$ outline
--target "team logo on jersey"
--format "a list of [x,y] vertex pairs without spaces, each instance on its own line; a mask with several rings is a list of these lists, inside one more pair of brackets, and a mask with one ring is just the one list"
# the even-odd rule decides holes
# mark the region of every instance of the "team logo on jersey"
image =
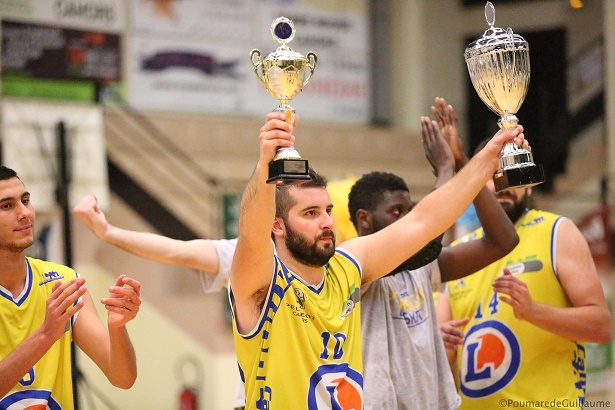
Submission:
[[62,408],[51,396],[51,392],[46,390],[25,390],[15,392],[4,397],[0,402],[0,409],[13,410],[23,409],[62,410]]
[[311,376],[310,380],[307,403],[310,410],[361,410],[363,407],[363,377],[359,372],[349,367],[348,363],[343,363],[339,364],[328,364],[320,366]]
[[514,377],[519,369],[521,356],[519,343],[515,335],[504,323],[494,320],[487,320],[470,328],[466,335],[462,350],[461,365],[460,389],[467,397],[478,398],[484,397],[494,393],[505,387]]
[[297,288],[295,288],[294,291],[295,298],[301,309],[305,309],[305,294],[301,289]]

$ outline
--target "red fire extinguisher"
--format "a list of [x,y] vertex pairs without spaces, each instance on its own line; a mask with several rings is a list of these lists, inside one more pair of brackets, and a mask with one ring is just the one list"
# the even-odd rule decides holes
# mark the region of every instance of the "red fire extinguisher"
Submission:
[[[182,387],[180,394],[180,403],[179,410],[198,410],[198,406],[199,386],[202,386],[203,382],[203,372],[202,365],[196,357],[192,356],[186,356],[179,359],[177,363],[177,368],[176,368]],[[187,366],[192,367],[193,379],[193,383],[186,383],[185,371]]]
[[197,399],[197,393],[194,388],[188,387],[184,387],[180,395],[180,405],[179,410],[197,410],[198,406]]

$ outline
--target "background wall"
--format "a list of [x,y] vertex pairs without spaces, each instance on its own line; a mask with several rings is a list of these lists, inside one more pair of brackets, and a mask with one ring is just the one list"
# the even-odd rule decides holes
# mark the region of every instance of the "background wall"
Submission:
[[[469,79],[463,56],[467,38],[478,38],[486,28],[482,5],[464,8],[458,0],[377,0],[390,20],[385,22],[387,44],[371,43],[372,66],[388,79],[383,88],[374,93],[372,103],[386,107],[384,126],[370,126],[369,120],[343,123],[334,118],[312,116],[300,109],[311,86],[307,84],[305,94],[297,97],[295,106],[302,118],[297,137],[297,149],[317,169],[333,180],[384,168],[399,174],[408,181],[414,198],[418,199],[430,190],[434,179],[423,154],[419,136],[419,116],[428,115],[435,96],[445,97],[457,110],[463,130],[467,130],[466,86]],[[176,371],[178,361],[187,356],[194,357],[204,370],[204,380],[199,384],[202,409],[230,409],[237,375],[224,294],[203,295],[196,274],[191,270],[159,264],[131,256],[99,241],[75,219],[73,226],[76,268],[88,278],[88,286],[97,301],[120,273],[130,274],[142,282],[144,304],[138,317],[129,327],[139,358],[139,378],[134,388],[125,392],[109,387],[98,370],[80,355],[79,362],[87,380],[119,409],[137,408],[176,409],[181,384]],[[158,108],[150,107],[140,113],[174,141],[193,161],[217,179],[219,192],[240,193],[252,170],[258,149],[256,138],[265,114],[277,104],[263,89],[257,88],[263,95],[262,114],[243,115],[161,109],[166,100],[157,100]],[[572,59],[596,41],[604,43],[604,79],[613,78],[615,63],[615,1],[585,0],[583,9],[574,11],[566,0],[495,2],[497,27],[512,27],[516,33],[562,28],[567,32],[568,57]],[[601,204],[600,179],[609,176],[609,193],[613,192],[613,145],[609,141],[615,129],[613,81],[598,82],[606,92],[606,116],[583,132],[572,145],[567,173],[557,179],[555,195],[537,195],[539,207],[567,215],[576,221]],[[129,150],[106,129],[108,151],[112,159],[125,166],[130,176],[154,190],[157,198],[204,237],[220,237],[222,231],[210,231],[199,215],[205,213],[201,207],[184,214],[177,210],[203,201],[199,193],[190,197],[181,196],[173,183],[165,184],[165,175],[177,172],[128,129],[126,117],[117,117],[112,106],[106,106],[105,122],[126,133],[126,137],[144,148],[139,153]],[[105,30],[124,35],[125,69],[136,61],[137,52],[128,45],[131,3],[121,0],[85,0],[79,3],[94,5],[100,10],[117,10],[106,19],[104,12],[89,20],[87,13],[59,14],[52,8],[41,11],[45,4],[77,5],[77,1],[41,1],[0,0],[0,18],[29,14],[39,16],[25,20],[65,26]],[[111,194],[106,216],[112,223],[129,229],[153,231],[152,227],[118,197]],[[606,383],[604,388],[591,390],[588,397],[615,399],[614,383]],[[602,272],[606,290],[612,295],[614,273],[609,265]],[[571,110],[582,104],[588,94],[570,94]],[[31,168],[41,173],[48,172],[43,163],[33,162]],[[24,138],[34,138],[31,124],[22,131]],[[271,39],[255,45],[264,49],[275,46]],[[613,380],[612,364],[600,379]],[[141,161],[146,156],[153,156],[156,166]],[[247,69],[255,88],[262,86]],[[93,408],[86,401],[84,386],[83,409]],[[312,2],[323,10],[328,2]],[[3,97],[4,103],[23,99]],[[530,142],[539,135],[528,135]],[[305,54],[304,45],[296,48]],[[610,193],[606,200],[613,203]]]

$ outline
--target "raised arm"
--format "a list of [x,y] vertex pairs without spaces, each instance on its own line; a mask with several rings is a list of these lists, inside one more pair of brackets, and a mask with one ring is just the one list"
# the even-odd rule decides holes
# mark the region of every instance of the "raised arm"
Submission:
[[63,284],[59,282],[54,283],[53,292],[47,300],[45,321],[35,332],[31,334],[0,362],[0,397],[4,397],[28,372],[64,334],[66,325],[70,318],[82,309],[84,305],[83,301],[78,302],[74,307],[73,304],[86,293],[85,278],[75,278]]
[[[432,239],[439,235],[451,226],[493,175],[498,166],[498,158],[503,145],[514,138],[517,144],[527,145],[522,133],[523,128],[519,126],[514,131],[499,131],[479,153],[455,176],[441,187],[432,192],[420,201],[411,212],[396,222],[374,234],[353,239],[344,244],[344,248],[356,255],[363,267],[363,282],[367,283],[383,276],[414,254]],[[422,119],[423,123],[431,120],[427,119]]]
[[74,208],[74,212],[87,227],[100,239],[135,255],[160,262],[165,263],[185,266],[213,274],[217,274],[219,269],[219,259],[214,243],[210,240],[201,239],[186,241],[177,240],[153,233],[132,231],[117,227],[109,223],[104,214],[98,207],[97,198],[91,194],[84,197]]
[[294,140],[293,127],[285,122],[283,114],[273,112],[268,114],[266,123],[260,130],[260,156],[254,171],[243,194],[240,207],[239,222],[239,233],[237,245],[231,269],[230,283],[234,301],[234,308],[236,323],[240,332],[246,332],[252,329],[256,323],[260,314],[258,307],[259,302],[255,296],[266,290],[270,283],[273,275],[274,261],[274,246],[271,237],[272,228],[275,218],[275,185],[266,183],[268,176],[268,166],[275,156],[277,147],[291,147]]
[[527,321],[543,329],[574,341],[605,343],[610,339],[612,331],[611,320],[600,281],[587,243],[581,232],[571,220],[566,219],[561,222],[556,235],[557,240],[555,266],[557,274],[562,286],[572,305],[568,308],[556,307],[533,301],[526,284],[506,270],[504,275],[495,279],[493,286],[495,291],[501,293],[500,300],[512,306],[516,318]]
[[[462,243],[456,246],[443,248],[438,261],[443,281],[449,281],[466,276],[477,271],[501,258],[513,250],[520,240],[514,226],[494,195],[487,187],[483,187],[473,202],[480,222],[484,230],[484,234],[482,238]],[[432,111],[437,119],[438,126],[447,134],[444,138],[448,143],[454,156],[457,169],[461,169],[468,161],[467,157],[464,152],[458,128],[457,118],[453,107],[447,104],[443,98],[436,98],[436,104],[438,108],[432,107]]]
[[119,388],[128,389],[134,384],[137,375],[136,356],[126,328],[126,323],[136,317],[140,304],[140,283],[122,274],[109,290],[109,296],[101,300],[108,312],[107,328],[104,327],[96,312],[93,301],[88,292],[84,296],[84,307],[75,322],[73,337],[76,343],[96,364],[107,377],[111,384]]

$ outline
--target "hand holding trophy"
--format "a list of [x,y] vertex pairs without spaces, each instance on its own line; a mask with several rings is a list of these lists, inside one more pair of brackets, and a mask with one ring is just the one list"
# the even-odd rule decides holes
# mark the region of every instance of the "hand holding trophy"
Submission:
[[[522,36],[513,33],[511,28],[505,30],[494,27],[495,19],[494,5],[488,1],[485,8],[485,17],[490,27],[481,37],[470,44],[466,49],[464,55],[472,82],[476,91],[484,103],[493,111],[501,117],[498,122],[498,126],[503,129],[514,129],[518,123],[517,112],[526,96],[530,78],[529,45]],[[529,187],[545,182],[542,166],[534,164],[531,152],[510,142],[506,144],[502,150],[499,169],[494,176],[494,180],[496,192],[514,188]]]
[[[317,61],[317,55],[309,51],[305,57],[289,48],[286,44],[292,40],[295,34],[295,29],[292,21],[285,17],[279,17],[272,22],[271,29],[272,35],[281,45],[262,60],[260,51],[256,48],[250,52],[251,61],[255,74],[273,96],[280,101],[280,105],[273,111],[285,113],[287,123],[294,124],[295,110],[287,103],[299,93],[312,77]],[[300,157],[299,153],[291,146],[290,148],[279,148],[275,158],[269,165],[269,177],[266,183],[298,183],[311,179],[308,170],[308,162]]]

